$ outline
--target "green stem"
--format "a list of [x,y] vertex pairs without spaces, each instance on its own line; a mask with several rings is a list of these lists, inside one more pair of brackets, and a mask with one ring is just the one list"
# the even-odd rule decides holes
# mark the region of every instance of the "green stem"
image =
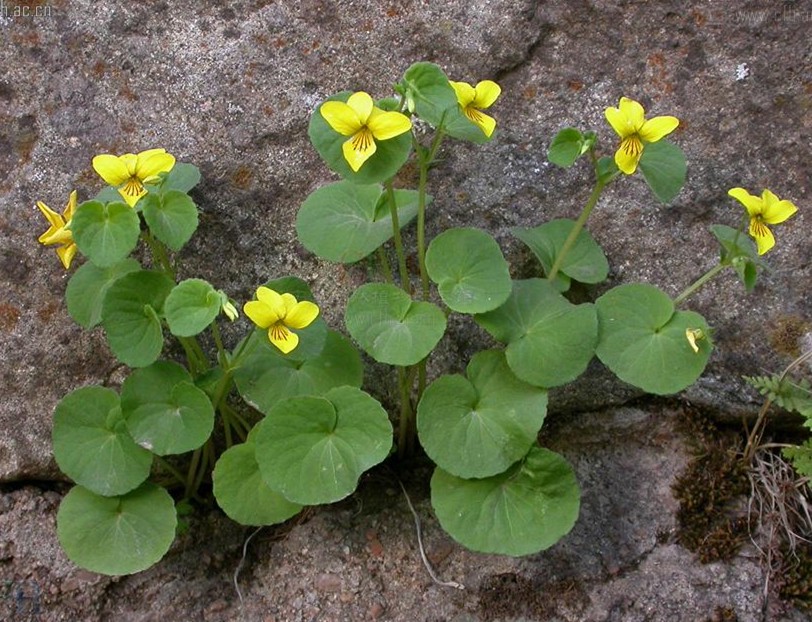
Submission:
[[172,474],[175,479],[177,479],[180,484],[186,485],[187,481],[186,477],[178,470],[171,465],[165,460],[159,456],[155,455],[153,457],[157,463],[171,474]]
[[723,270],[729,266],[721,260],[719,263],[709,270],[690,285],[682,292],[678,296],[673,299],[674,307],[678,306]]
[[425,216],[427,200],[426,194],[428,175],[428,170],[434,160],[435,155],[442,142],[444,135],[442,128],[438,128],[429,150],[422,148],[415,138],[415,150],[418,155],[419,173],[417,226],[417,249],[422,295],[423,300],[428,300],[430,291],[430,285],[425,263]]
[[383,246],[379,246],[377,250],[379,263],[383,274],[387,282],[394,284],[394,276],[389,262],[385,252],[383,249]]
[[411,295],[410,290],[409,277],[403,245],[394,191],[391,178],[385,184],[387,195],[387,201],[389,204],[393,230],[393,236],[398,262],[398,266],[400,274],[401,287],[407,294]]
[[406,456],[412,453],[414,445],[414,437],[413,414],[411,406],[411,391],[413,380],[413,374],[409,368],[402,367],[398,367],[398,380],[400,395],[400,414],[398,434],[398,456],[402,459]]
[[161,267],[165,274],[175,281],[176,277],[175,271],[171,264],[166,247],[147,230],[142,232],[142,238],[150,249],[155,264]]
[[566,256],[571,249],[589,217],[593,209],[597,203],[606,184],[607,183],[597,179],[594,189],[574,226],[571,230],[555,260],[547,278],[548,281],[553,281],[557,275]]
[[198,448],[193,453],[186,479],[186,484],[184,496],[185,498],[189,498],[193,497],[196,491],[195,484],[195,479],[202,452],[202,448]]

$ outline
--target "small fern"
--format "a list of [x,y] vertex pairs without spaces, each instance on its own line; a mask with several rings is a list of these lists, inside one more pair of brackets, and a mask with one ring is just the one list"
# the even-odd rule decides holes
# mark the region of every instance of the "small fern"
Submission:
[[812,439],[809,439],[800,446],[787,447],[783,449],[782,453],[784,457],[791,462],[797,473],[803,476],[812,478]]
[[786,410],[799,413],[806,418],[805,426],[812,429],[812,390],[809,382],[805,379],[795,379],[787,376],[782,378],[778,375],[766,376],[744,377],[745,381],[778,405]]

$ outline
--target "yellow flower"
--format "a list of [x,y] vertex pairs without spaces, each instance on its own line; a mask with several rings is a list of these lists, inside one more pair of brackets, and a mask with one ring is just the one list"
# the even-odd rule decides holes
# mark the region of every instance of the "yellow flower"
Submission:
[[130,207],[134,206],[140,198],[147,194],[144,184],[158,180],[160,173],[169,172],[175,164],[175,158],[163,149],[153,149],[134,154],[129,153],[119,156],[108,154],[97,155],[93,159],[92,164],[97,173],[110,185],[118,188],[119,192]]
[[458,102],[462,108],[464,115],[481,129],[489,139],[495,130],[496,120],[480,111],[493,105],[501,93],[501,88],[494,81],[486,80],[480,82],[474,87],[464,82],[449,81],[456,94]]
[[756,241],[759,255],[763,255],[775,245],[775,239],[768,226],[782,223],[792,216],[797,210],[796,206],[788,200],[781,200],[768,189],[764,189],[760,198],[749,194],[745,189],[737,187],[729,190],[728,194],[739,201],[745,208],[750,218],[749,233]]
[[705,338],[704,332],[698,328],[697,329],[687,328],[685,334],[690,346],[695,353],[699,353],[700,350],[697,342]]
[[310,325],[319,316],[319,307],[313,303],[308,301],[298,302],[292,294],[288,293],[280,294],[266,287],[262,286],[257,289],[256,296],[258,300],[247,302],[244,306],[244,312],[259,328],[268,329],[269,341],[286,355],[298,346],[299,336],[288,329],[302,329]]
[[71,262],[77,251],[69,226],[77,204],[77,193],[74,189],[70,194],[68,203],[62,215],[55,212],[42,202],[38,201],[37,206],[50,224],[50,228],[37,239],[42,245],[61,245],[55,250],[65,269],[69,269]]
[[338,101],[328,101],[321,106],[320,113],[333,130],[344,136],[352,137],[343,143],[342,149],[344,157],[354,172],[358,172],[362,166],[377,150],[376,141],[383,141],[401,135],[411,129],[411,122],[408,117],[398,112],[383,110],[374,106],[372,98],[366,92],[354,92],[345,103]]
[[621,139],[620,145],[615,154],[615,161],[619,169],[626,174],[633,174],[637,167],[645,144],[656,142],[675,130],[679,124],[679,120],[672,116],[661,116],[646,120],[644,108],[637,102],[622,96],[618,108],[612,107],[606,108],[605,113],[606,119]]

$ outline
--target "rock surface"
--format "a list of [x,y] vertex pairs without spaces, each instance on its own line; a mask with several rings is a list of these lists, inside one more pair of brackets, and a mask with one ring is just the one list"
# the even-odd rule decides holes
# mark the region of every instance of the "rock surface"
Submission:
[[[738,379],[783,368],[810,327],[809,144],[812,100],[810,10],[804,3],[675,2],[483,0],[443,2],[351,0],[136,3],[53,0],[46,16],[14,16],[14,9],[40,3],[6,2],[0,12],[0,249],[0,483],[60,478],[49,447],[53,406],[65,393],[81,385],[111,381],[120,372],[99,331],[88,334],[70,322],[63,305],[66,276],[53,253],[35,244],[45,225],[34,204],[39,199],[60,212],[72,188],[89,198],[102,186],[89,165],[95,153],[119,153],[161,146],[201,169],[205,180],[193,194],[202,211],[199,233],[183,255],[186,276],[202,276],[243,301],[268,277],[291,273],[310,281],[333,327],[340,328],[345,298],[367,277],[364,265],[339,268],[319,262],[297,244],[293,224],[297,208],[310,191],[332,177],[306,139],[308,115],[328,95],[349,87],[382,96],[413,61],[436,61],[456,80],[497,79],[504,92],[493,112],[500,124],[497,139],[483,148],[448,143],[431,183],[430,237],[450,226],[484,226],[499,240],[518,277],[532,276],[535,266],[508,229],[576,215],[590,191],[584,167],[563,171],[545,162],[551,135],[567,124],[596,130],[609,151],[615,139],[602,114],[624,94],[639,100],[651,114],[674,114],[683,121],[675,138],[689,158],[689,183],[671,206],[659,206],[639,177],[610,187],[588,225],[612,265],[611,283],[649,281],[675,294],[712,265],[717,251],[708,224],[737,225],[742,211],[725,193],[739,184],[756,193],[766,186],[797,204],[800,213],[776,233],[779,243],[768,257],[773,268],[749,297],[730,274],[715,281],[689,302],[711,322],[717,347],[705,375],[686,397],[724,414],[751,409],[754,397]],[[733,607],[740,620],[760,620],[760,571],[748,558],[727,566],[698,566],[683,549],[656,538],[673,527],[669,482],[685,456],[672,445],[621,444],[624,433],[602,439],[590,416],[560,416],[621,403],[636,395],[596,365],[572,388],[552,394],[552,409],[563,426],[584,426],[583,444],[570,440],[558,448],[575,462],[585,494],[581,519],[573,534],[550,552],[519,561],[468,554],[444,536],[431,516],[422,483],[414,484],[430,550],[442,574],[469,586],[464,594],[431,585],[415,555],[410,516],[391,481],[371,482],[355,502],[320,511],[277,544],[259,537],[245,573],[242,610],[229,584],[245,533],[213,513],[200,531],[217,539],[207,560],[205,539],[185,539],[159,568],[118,582],[78,571],[59,552],[52,529],[58,494],[16,484],[4,490],[0,507],[0,576],[5,580],[1,613],[41,602],[42,619],[150,619],[160,611],[184,619],[310,619],[306,612],[322,612],[323,619],[432,619],[487,620],[488,594],[555,593],[551,602],[520,600],[528,609],[500,614],[504,619],[625,620],[703,619],[718,605]],[[480,331],[458,321],[431,369],[458,371],[486,340]],[[611,493],[596,452],[635,474]],[[375,367],[367,382],[373,391],[388,391],[388,380]],[[624,496],[631,481],[635,496]]]

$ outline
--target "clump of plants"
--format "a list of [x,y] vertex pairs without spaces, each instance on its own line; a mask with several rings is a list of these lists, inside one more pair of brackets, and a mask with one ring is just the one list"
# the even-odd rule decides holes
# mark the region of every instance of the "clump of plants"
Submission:
[[[682,308],[696,290],[726,268],[734,269],[748,290],[754,288],[762,256],[775,242],[769,227],[789,218],[796,207],[766,190],[758,197],[739,187],[728,192],[747,210],[738,227],[715,225],[710,230],[721,246],[718,262],[674,299],[652,283],[627,283],[611,288],[593,302],[574,304],[565,296],[573,283],[597,284],[607,280],[609,262],[585,226],[607,187],[640,172],[656,198],[665,204],[676,196],[685,182],[686,164],[681,149],[666,139],[680,123],[673,115],[647,118],[641,104],[624,97],[605,114],[618,139],[607,154],[600,149],[597,132],[566,127],[551,139],[549,161],[566,168],[581,164],[592,173],[593,191],[577,220],[557,219],[512,231],[538,258],[538,277],[514,281],[499,245],[487,231],[474,227],[451,228],[427,240],[426,215],[437,203],[429,193],[429,178],[448,139],[483,144],[495,138],[497,121],[486,112],[496,104],[502,89],[489,79],[472,85],[450,80],[437,64],[417,63],[408,68],[390,96],[377,99],[364,91],[336,93],[312,112],[308,133],[314,148],[340,179],[315,190],[300,206],[295,226],[300,242],[323,261],[347,264],[374,257],[378,273],[349,296],[343,318],[347,335],[326,325],[309,285],[295,276],[274,275],[256,287],[255,299],[239,304],[221,287],[198,278],[177,280],[177,254],[196,231],[199,211],[189,193],[201,178],[197,169],[156,148],[136,154],[96,156],[92,165],[109,187],[80,204],[74,191],[62,215],[38,204],[51,226],[39,241],[54,245],[66,269],[79,253],[86,261],[71,277],[66,294],[68,313],[84,328],[102,327],[114,355],[131,370],[119,391],[103,386],[82,387],[65,396],[55,410],[53,440],[57,464],[77,484],[63,500],[58,516],[58,537],[69,557],[80,566],[110,575],[137,572],[160,560],[174,540],[178,515],[209,488],[225,514],[243,525],[279,524],[309,506],[335,502],[353,493],[362,474],[394,454],[402,458],[420,446],[436,465],[431,481],[431,502],[442,527],[466,548],[520,556],[548,548],[568,533],[578,517],[580,493],[573,469],[563,457],[539,444],[549,389],[575,381],[595,356],[623,381],[654,394],[676,394],[700,377],[712,350],[712,330],[701,314]],[[473,355],[464,374],[426,375],[427,361],[445,334],[449,315],[465,317],[501,344]],[[376,397],[362,390],[364,373],[360,351],[394,370],[398,384],[399,412],[387,412]],[[219,325],[238,320],[239,309],[254,325],[236,345],[224,342]],[[410,269],[401,229],[415,226],[415,271]],[[417,168],[417,188],[400,188],[398,173],[407,163]],[[162,358],[168,340],[176,341],[186,354],[184,363]],[[214,351],[201,347],[203,333],[210,335]]]

